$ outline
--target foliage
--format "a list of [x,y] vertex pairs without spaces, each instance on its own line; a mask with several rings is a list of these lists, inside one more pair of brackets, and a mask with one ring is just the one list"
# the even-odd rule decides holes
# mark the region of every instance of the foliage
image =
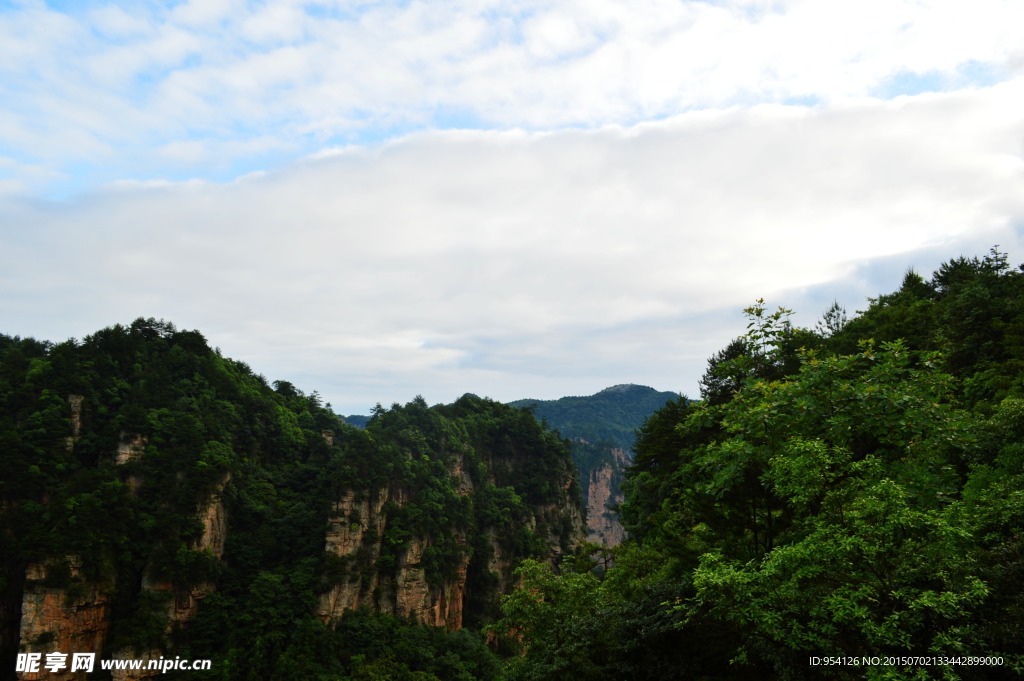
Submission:
[[[517,635],[520,655],[507,663],[515,678],[644,677],[626,661],[642,650],[645,670],[656,669],[682,648],[691,653],[675,667],[686,678],[1018,678],[1024,673],[1021,581],[1024,577],[1024,381],[1022,343],[1024,275],[994,248],[986,258],[958,258],[940,267],[929,282],[908,270],[899,291],[870,300],[868,309],[851,318],[835,303],[815,331],[791,327],[785,308],[770,313],[761,299],[747,310],[748,332],[709,360],[700,404],[679,400],[662,407],[638,430],[636,457],[628,473],[621,516],[632,537],[598,583],[595,571],[582,589],[579,574],[531,568],[521,590],[506,600],[506,626]],[[808,666],[809,655],[888,655],[1002,656],[1004,667],[943,667],[911,663],[869,668]],[[574,664],[555,669],[562,656]],[[650,631],[672,632],[660,639]],[[559,639],[559,629],[574,633]]]
[[[901,654],[971,654],[960,630],[988,594],[971,554],[971,529],[957,509],[956,494],[964,480],[956,472],[967,458],[971,423],[947,402],[950,379],[936,371],[935,355],[914,356],[898,341],[876,349],[868,342],[858,355],[820,359],[809,352],[798,375],[784,381],[751,383],[717,414],[726,436],[695,453],[704,474],[699,485],[709,494],[748,511],[712,543],[719,548],[703,553],[693,577],[697,595],[688,606],[740,627],[750,636],[750,649],[737,654],[755,654],[783,672],[808,650],[830,650],[842,655]],[[692,428],[705,416],[697,412],[688,422]]]
[[939,350],[942,354],[943,368],[959,380],[957,387],[966,407],[990,415],[1001,400],[1009,396],[1021,396],[1024,384],[1024,271],[1010,266],[1007,255],[994,248],[984,257],[959,257],[942,264],[928,282],[913,271],[907,271],[899,291],[870,299],[868,308],[826,341],[826,347],[835,352],[850,353],[860,339],[872,338],[877,342],[904,339],[910,348],[917,350]]
[[548,564],[528,559],[515,572],[522,585],[502,602],[502,633],[514,641],[518,639],[526,642],[529,655],[515,656],[510,660],[506,674],[507,679],[565,678],[571,674],[574,679],[603,678],[603,672],[593,662],[588,653],[596,632],[592,628],[598,623],[596,615],[600,604],[597,578],[589,572],[573,572],[556,577]]

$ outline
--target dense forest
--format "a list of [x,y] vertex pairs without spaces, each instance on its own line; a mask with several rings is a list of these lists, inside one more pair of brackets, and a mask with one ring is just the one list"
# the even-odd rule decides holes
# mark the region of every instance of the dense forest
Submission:
[[748,331],[710,359],[697,403],[681,399],[665,406],[639,430],[621,514],[632,539],[614,552],[614,565],[602,571],[583,560],[557,574],[545,564],[528,560],[520,570],[524,586],[505,601],[503,626],[518,643],[522,655],[510,659],[505,674],[510,679],[694,678],[699,679],[1019,678],[1024,672],[1024,295],[1024,274],[995,249],[982,258],[957,258],[942,265],[928,280],[909,270],[898,291],[870,300],[866,310],[851,318],[835,304],[813,330],[792,327],[787,309],[770,310],[761,300],[747,309]]
[[[10,675],[18,650],[50,650],[87,641],[101,653],[164,654],[214,660],[212,671],[180,673],[191,679],[860,679],[1012,679],[1024,673],[1024,272],[995,248],[987,256],[951,259],[927,279],[909,270],[897,291],[869,300],[865,311],[849,315],[835,304],[812,329],[793,327],[788,310],[757,302],[747,309],[747,331],[708,360],[699,401],[680,396],[664,405],[638,429],[620,511],[630,539],[615,549],[581,550],[580,492],[565,442],[526,411],[468,394],[451,405],[428,407],[422,399],[374,411],[364,431],[347,425],[318,398],[284,382],[272,383],[208,346],[201,333],[146,319],[59,344],[0,335],[0,675]],[[71,632],[31,613],[70,607],[105,614]]]

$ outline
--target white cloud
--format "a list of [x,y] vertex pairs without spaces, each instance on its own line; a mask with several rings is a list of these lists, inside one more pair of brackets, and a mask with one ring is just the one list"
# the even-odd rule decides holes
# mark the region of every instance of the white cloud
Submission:
[[123,39],[151,34],[152,27],[147,17],[126,11],[122,8],[114,5],[105,5],[88,10],[90,22],[96,30],[114,39]]
[[447,401],[468,390],[502,399],[590,393],[610,384],[633,381],[694,393],[705,359],[743,329],[738,310],[762,295],[772,304],[817,299],[814,290],[855,292],[847,307],[898,285],[863,269],[882,256],[913,260],[921,249],[946,257],[984,252],[998,242],[1018,260],[1024,213],[1024,79],[990,88],[885,101],[865,99],[814,108],[769,106],[689,113],[656,123],[591,130],[421,133],[380,147],[349,147],[225,185],[204,182],[124,185],[60,204],[0,199],[0,312],[9,332],[58,339],[143,316],[159,316],[204,332],[228,354],[246,360],[258,371],[318,391],[344,411],[364,411],[375,401],[407,400],[419,392],[432,401]]
[[244,15],[247,10],[246,3],[241,0],[188,0],[172,8],[171,20],[190,26],[208,28]]
[[[1021,64],[1018,26],[1024,25],[1024,4],[1011,0],[946,1],[888,0],[843,3],[791,0],[784,2],[608,2],[421,2],[360,4],[287,1],[202,0],[168,7],[82,3],[79,10],[64,15],[37,3],[0,12],[0,98],[6,103],[0,141],[27,165],[44,163],[59,173],[74,169],[78,182],[92,188],[113,180],[176,174],[182,169],[163,166],[167,142],[199,143],[276,136],[282,146],[311,153],[324,144],[373,141],[403,131],[451,126],[450,116],[483,128],[544,130],[572,126],[628,125],[696,110],[795,101],[835,102],[878,94],[898,94],[903,80],[926,82],[945,90],[1009,79]],[[205,168],[198,153],[190,172],[204,177]],[[254,163],[242,151],[226,165]],[[43,193],[49,188],[27,177],[23,181]]]

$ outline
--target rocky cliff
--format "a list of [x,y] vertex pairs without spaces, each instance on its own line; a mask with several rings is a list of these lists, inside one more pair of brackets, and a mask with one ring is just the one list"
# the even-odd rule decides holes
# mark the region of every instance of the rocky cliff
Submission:
[[[26,574],[21,611],[20,652],[45,654],[53,652],[90,652],[103,650],[111,628],[111,595],[114,585],[91,582],[81,574],[82,562],[80,556],[68,556],[61,560],[55,560],[48,565],[30,564]],[[19,676],[23,679],[64,679],[85,678],[84,673],[52,672],[44,670],[38,673],[25,673]]]
[[[513,570],[526,556],[557,562],[574,552],[584,538],[580,487],[567,442],[522,411],[469,394],[452,404],[428,407],[422,399],[376,411],[363,430],[348,426],[313,394],[307,396],[285,380],[273,384],[208,347],[201,334],[153,320],[137,320],[130,327],[110,327],[82,340],[54,345],[0,335],[0,645],[0,680],[12,679],[17,653],[94,653],[100,658],[207,658],[220,665],[223,679],[303,677],[296,655],[357,617],[427,624],[439,636],[464,627],[476,629],[500,616],[498,600],[513,587]],[[117,680],[154,678],[118,672]],[[73,678],[59,671],[44,678]]]
[[[391,575],[371,569],[363,571],[351,570],[344,579],[321,597],[319,615],[325,622],[340,617],[344,612],[362,607],[379,612],[398,615],[422,623],[454,629],[461,628],[469,553],[465,551],[449,577],[434,585],[427,582],[423,560],[425,552],[430,546],[429,538],[412,537],[398,550],[396,571]],[[409,492],[400,488],[381,491],[359,501],[352,491],[334,505],[326,538],[326,553],[354,567],[360,562],[367,566],[375,566],[384,550],[385,531],[388,525],[388,514],[384,508],[390,504],[399,510],[408,504]],[[465,535],[456,537],[456,542],[463,547],[468,546]]]
[[[46,563],[30,563],[25,572],[19,632],[19,653],[63,653],[90,652],[102,655],[110,651],[110,636],[114,621],[113,604],[118,585],[112,573],[106,576],[88,575],[83,569],[85,562],[79,554],[50,558]],[[152,577],[157,571],[152,562],[142,577],[141,592],[155,596],[156,601],[165,604],[164,613],[158,616],[164,624],[164,632],[169,635],[174,627],[184,625],[198,610],[200,602],[215,590],[215,585],[207,580],[183,587]],[[205,553],[215,560],[222,559],[227,533],[227,516],[223,495],[231,474],[225,474],[196,507],[194,518],[202,530],[191,547],[193,551]],[[147,439],[139,434],[129,436],[122,432],[113,460],[117,467],[139,460],[145,450]],[[72,435],[65,440],[69,455],[74,453],[74,445],[81,438],[82,396],[73,395],[68,398],[71,410]],[[156,647],[142,650],[129,646],[112,651],[112,656],[121,659],[157,659],[163,653]],[[85,679],[84,671],[72,673],[68,664],[63,671],[28,672],[18,675],[22,679]],[[161,672],[114,670],[114,681],[138,681],[160,677]],[[136,496],[143,481],[139,474],[129,474],[126,481],[132,495]]]
[[[380,415],[369,426],[372,434],[402,427],[409,417],[433,419],[447,433],[436,441],[409,442],[399,474],[377,489],[349,489],[333,504],[325,542],[326,553],[333,559],[336,576],[330,589],[321,596],[318,613],[325,622],[340,617],[346,611],[365,608],[452,630],[462,628],[471,594],[478,594],[470,616],[478,622],[512,586],[512,571],[518,558],[536,554],[554,561],[573,550],[583,539],[582,513],[573,500],[577,486],[566,448],[531,425],[519,433],[518,441],[495,436],[506,424],[494,417],[522,421],[522,415],[496,403],[467,395],[445,412],[430,413],[416,402]],[[531,463],[550,470],[542,489],[530,486],[537,472],[529,469]],[[469,416],[470,429],[455,428],[451,415]],[[524,503],[533,495],[535,504]]]
[[[198,613],[203,600],[216,591],[216,584],[208,579],[185,585],[176,585],[171,581],[154,577],[157,566],[151,563],[143,574],[141,591],[144,596],[164,605],[163,612],[158,615],[164,624],[165,640],[169,640],[174,631],[183,627]],[[201,534],[191,546],[193,552],[204,554],[211,560],[219,561],[223,558],[228,529],[228,520],[224,492],[231,479],[230,474],[224,474],[213,489],[197,506],[195,516],[201,527]],[[141,659],[145,661],[161,659],[164,652],[160,646],[140,649],[129,646],[114,651],[113,656],[118,659]],[[159,678],[164,674],[160,671],[142,670],[113,670],[112,681],[140,681]]]
[[625,537],[625,532],[619,520],[616,509],[624,498],[619,487],[629,460],[626,450],[619,448],[611,448],[610,459],[603,461],[590,471],[586,488],[587,512],[587,529],[588,541],[610,547],[620,545]]

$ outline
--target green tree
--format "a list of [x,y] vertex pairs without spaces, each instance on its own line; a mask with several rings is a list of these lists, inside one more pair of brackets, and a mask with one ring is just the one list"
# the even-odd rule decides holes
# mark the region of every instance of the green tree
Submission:
[[[973,426],[968,416],[949,402],[951,378],[938,371],[938,357],[911,353],[898,341],[876,349],[868,342],[858,354],[824,359],[807,352],[798,375],[782,380],[751,382],[715,415],[723,425],[723,438],[707,446],[700,458],[707,474],[702,483],[733,510],[747,508],[748,521],[738,526],[743,534],[719,537],[718,548],[703,555],[693,577],[696,594],[689,607],[692,614],[708,614],[745,632],[749,640],[737,653],[737,659],[767,661],[781,673],[806,667],[806,655],[825,650],[847,655],[894,654],[979,654],[963,631],[989,593],[972,550],[972,531],[956,501]],[[747,542],[754,550],[746,554],[732,547]],[[701,422],[702,414],[690,416],[690,428]]]
[[506,666],[506,678],[510,680],[575,679],[605,679],[603,669],[593,660],[596,634],[600,621],[598,616],[601,594],[598,588],[598,580],[591,572],[570,572],[555,576],[549,564],[527,558],[514,573],[520,579],[520,587],[501,602],[503,619],[493,630],[506,637],[521,653],[511,657]]

